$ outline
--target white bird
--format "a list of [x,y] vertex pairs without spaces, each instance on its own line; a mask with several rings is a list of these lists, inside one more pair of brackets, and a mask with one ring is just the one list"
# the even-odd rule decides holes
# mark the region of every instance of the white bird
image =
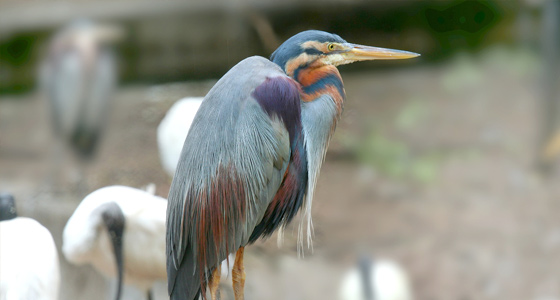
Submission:
[[84,198],[68,221],[64,229],[62,251],[68,261],[77,265],[90,264],[105,276],[118,279],[117,299],[119,299],[123,282],[135,286],[147,294],[151,300],[151,288],[156,281],[166,280],[165,229],[167,203],[166,199],[156,196],[149,192],[124,186],[110,186],[96,190]]
[[170,108],[166,115],[158,126],[157,137],[160,158],[163,168],[170,177],[173,177],[178,163],[185,139],[194,118],[202,102],[203,97],[188,97],[179,100]]
[[0,194],[0,300],[58,300],[60,278],[59,261],[55,244],[49,230],[33,219],[22,217],[17,217],[13,196],[6,194]]
[[408,278],[405,271],[395,262],[386,259],[373,261],[365,257],[360,259],[358,267],[354,268],[347,273],[344,278],[339,293],[339,300],[412,300],[413,298]]

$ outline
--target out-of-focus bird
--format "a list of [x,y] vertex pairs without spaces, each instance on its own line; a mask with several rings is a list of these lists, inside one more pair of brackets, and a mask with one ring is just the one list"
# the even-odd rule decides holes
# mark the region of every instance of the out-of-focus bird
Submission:
[[90,264],[107,277],[116,278],[118,282],[116,299],[120,298],[122,283],[133,285],[146,293],[151,300],[151,288],[156,281],[166,279],[165,251],[165,220],[167,201],[162,198],[145,191],[123,186],[111,186],[98,189],[85,197],[68,221],[64,229],[62,251],[67,260],[74,264]]
[[157,139],[161,163],[165,171],[171,178],[174,176],[184,142],[190,127],[203,99],[202,97],[188,97],[179,100],[171,107],[159,125],[157,132]]
[[0,194],[0,299],[13,300],[58,300],[60,277],[58,254],[50,231],[33,219],[17,216],[14,199],[10,194]]
[[105,123],[112,92],[116,83],[116,66],[115,57],[111,45],[120,37],[121,33],[117,28],[98,25],[88,20],[81,20],[73,23],[56,34],[49,45],[48,53],[42,65],[40,76],[42,87],[49,101],[53,122],[56,132],[69,142],[77,153],[84,156],[90,156],[93,152]]
[[341,77],[336,66],[359,61],[379,59],[402,59],[416,57],[416,53],[351,44],[334,34],[313,30],[299,33],[286,41],[273,53],[270,60],[260,57],[250,57],[240,62],[219,80],[206,96],[196,115],[186,139],[169,194],[167,216],[167,257],[168,289],[171,299],[194,300],[201,294],[205,297],[208,286],[213,300],[216,296],[220,276],[219,263],[231,253],[236,253],[232,276],[236,300],[243,299],[245,274],[243,264],[244,247],[260,238],[269,236],[279,227],[285,225],[304,207],[299,236],[302,245],[303,227],[307,227],[308,245],[312,236],[311,205],[318,174],[331,137],[342,112],[345,93]]
[[[108,118],[110,100],[116,84],[116,60],[112,46],[122,35],[121,31],[116,27],[105,25],[99,25],[87,20],[79,20],[64,28],[54,36],[49,45],[47,52],[40,69],[40,78],[41,91],[48,100],[54,132],[61,140],[58,145],[67,144],[77,155],[80,160],[87,160],[92,158]],[[57,165],[60,163],[63,148],[57,150]]]
[[395,262],[386,259],[373,261],[366,257],[362,257],[357,267],[350,270],[344,277],[339,293],[339,300],[412,300],[413,298],[411,289],[408,278],[405,271]]

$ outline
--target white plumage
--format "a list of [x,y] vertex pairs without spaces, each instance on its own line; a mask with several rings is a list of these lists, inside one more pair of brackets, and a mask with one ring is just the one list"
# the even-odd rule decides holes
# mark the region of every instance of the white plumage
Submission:
[[174,176],[177,165],[183,146],[186,137],[193,120],[202,102],[203,97],[188,97],[179,100],[171,107],[164,118],[158,126],[157,138],[160,157],[163,168],[170,177]]
[[[339,295],[339,300],[366,300],[370,299],[381,300],[412,300],[413,298],[408,278],[405,271],[395,262],[388,260],[378,260],[374,261],[361,262],[361,264],[367,263],[351,270],[346,274],[343,280]],[[369,284],[364,288],[364,284],[368,275],[364,275],[364,267],[370,271],[369,276]],[[367,298],[366,291],[367,288],[371,289],[371,298]]]
[[123,244],[124,283],[133,285],[144,291],[149,291],[156,280],[166,280],[165,231],[165,223],[167,204],[165,199],[141,190],[123,186],[111,186],[97,190],[85,197],[66,224],[63,234],[63,253],[68,261],[75,264],[92,264],[100,273],[112,278],[117,276],[117,269],[111,239],[102,218],[104,204],[115,202],[118,206],[125,218],[124,233],[122,238]]
[[5,300],[54,300],[58,299],[60,276],[58,256],[55,244],[49,231],[38,222],[32,219],[23,217],[18,217],[13,219],[0,222],[0,299]]

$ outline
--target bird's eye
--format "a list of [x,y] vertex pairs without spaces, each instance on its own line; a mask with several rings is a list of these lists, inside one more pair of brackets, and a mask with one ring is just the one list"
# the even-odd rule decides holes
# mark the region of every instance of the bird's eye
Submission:
[[334,43],[330,43],[327,45],[327,49],[330,51],[336,50],[335,49],[335,45]]

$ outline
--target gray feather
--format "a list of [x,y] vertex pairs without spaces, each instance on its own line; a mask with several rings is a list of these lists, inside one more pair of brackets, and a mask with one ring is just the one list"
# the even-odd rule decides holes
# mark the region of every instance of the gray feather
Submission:
[[312,241],[313,228],[311,214],[313,196],[320,169],[326,153],[330,139],[334,130],[338,118],[336,104],[330,95],[326,94],[313,101],[302,103],[302,122],[307,152],[309,181],[304,206],[304,213],[302,216],[302,221],[299,228],[298,241],[298,253],[302,254],[303,240],[303,231],[304,223],[307,227],[307,241],[308,247],[312,246]]
[[[246,245],[253,230],[261,219],[279,187],[288,164],[289,152],[288,134],[281,122],[265,113],[258,102],[251,96],[252,91],[268,77],[286,76],[277,65],[261,57],[251,57],[241,62],[230,70],[210,91],[202,103],[194,119],[185,142],[174,179],[170,189],[167,218],[168,286],[170,295],[181,294],[182,299],[193,300],[200,286],[197,267],[207,272],[240,247]],[[217,250],[207,249],[211,253],[205,266],[196,266],[198,232],[197,228],[198,220],[197,209],[206,204],[186,198],[190,195],[203,195],[211,190],[212,180],[228,174],[222,174],[224,166],[232,166],[240,178],[245,194],[246,209],[244,222],[229,222],[227,240],[221,241],[221,245],[214,245]],[[187,285],[179,287],[176,282]],[[187,280],[178,277],[188,276]]]

